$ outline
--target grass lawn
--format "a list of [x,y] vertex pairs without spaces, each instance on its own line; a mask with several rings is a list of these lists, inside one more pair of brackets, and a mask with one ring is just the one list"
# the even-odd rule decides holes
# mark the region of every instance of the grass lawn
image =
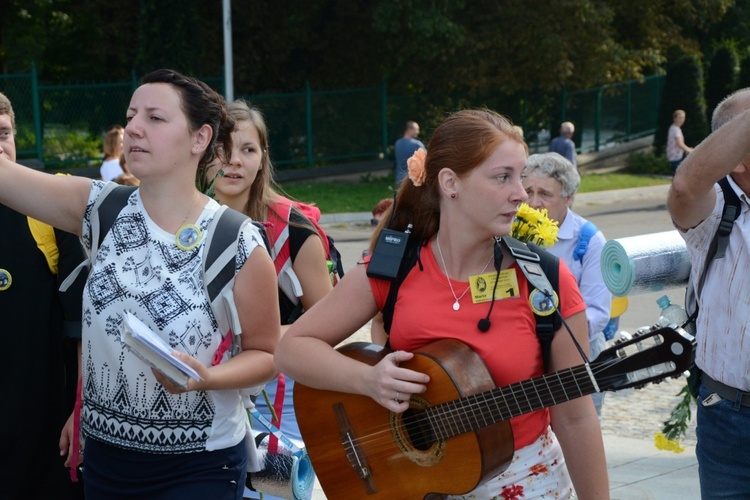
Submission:
[[[314,202],[324,213],[370,212],[377,202],[384,198],[392,197],[392,187],[395,179],[391,176],[382,178],[367,178],[358,183],[338,182],[302,184],[288,184],[283,186],[284,190],[295,199],[306,202]],[[671,181],[668,178],[644,175],[636,175],[617,173],[583,175],[579,193],[649,186],[660,184],[667,184]]]

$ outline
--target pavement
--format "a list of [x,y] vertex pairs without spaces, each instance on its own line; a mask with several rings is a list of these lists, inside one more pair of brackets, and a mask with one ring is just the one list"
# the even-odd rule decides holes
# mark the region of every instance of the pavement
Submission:
[[[686,437],[680,442],[685,451],[678,453],[656,449],[653,436],[660,431],[662,423],[680,398],[676,396],[685,384],[684,376],[640,389],[629,389],[605,395],[602,413],[602,430],[609,474],[611,499],[620,500],[638,499],[687,500],[700,498],[697,461],[695,455],[695,409]],[[574,209],[594,222],[609,239],[673,229],[665,205],[668,185],[643,188],[580,194],[576,198]],[[321,221],[327,233],[333,237],[347,267],[358,260],[372,232],[369,213],[324,215]],[[628,311],[621,317],[620,328],[633,333],[639,326],[651,324],[658,318],[658,308],[654,302],[664,291],[631,298]],[[369,340],[369,324],[353,335],[352,340]],[[672,302],[679,303],[684,295],[684,289],[669,291]],[[327,498],[317,482],[312,499],[321,500]]]

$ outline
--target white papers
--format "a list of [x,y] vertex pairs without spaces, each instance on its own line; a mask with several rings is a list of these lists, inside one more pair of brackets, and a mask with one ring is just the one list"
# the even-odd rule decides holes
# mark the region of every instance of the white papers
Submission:
[[125,346],[134,354],[147,364],[159,371],[181,387],[186,389],[189,378],[200,380],[198,373],[190,366],[172,355],[173,348],[134,315],[126,311],[122,314],[123,320],[121,334],[121,339]]

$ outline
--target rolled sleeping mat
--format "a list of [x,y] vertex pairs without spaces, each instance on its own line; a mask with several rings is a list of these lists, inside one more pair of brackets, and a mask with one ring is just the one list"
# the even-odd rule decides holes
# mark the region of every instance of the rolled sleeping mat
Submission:
[[272,453],[268,451],[269,433],[253,431],[255,438],[261,465],[261,471],[248,473],[246,485],[251,490],[281,498],[293,500],[308,500],[311,496],[315,477],[313,467],[305,449],[301,449],[301,454],[285,446],[282,441],[278,441],[278,453]]
[[676,230],[609,240],[603,247],[601,259],[601,267],[605,285],[614,296],[621,297],[652,292],[670,288],[683,287],[687,284],[691,268],[688,250],[684,241]]

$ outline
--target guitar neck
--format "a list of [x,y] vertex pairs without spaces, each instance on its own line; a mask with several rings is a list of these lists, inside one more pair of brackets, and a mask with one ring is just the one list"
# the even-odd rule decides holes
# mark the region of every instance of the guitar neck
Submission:
[[575,367],[476,394],[427,408],[426,412],[436,438],[446,439],[518,416],[597,392],[591,373],[586,365],[580,365]]

